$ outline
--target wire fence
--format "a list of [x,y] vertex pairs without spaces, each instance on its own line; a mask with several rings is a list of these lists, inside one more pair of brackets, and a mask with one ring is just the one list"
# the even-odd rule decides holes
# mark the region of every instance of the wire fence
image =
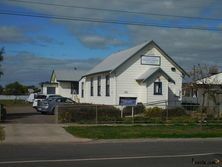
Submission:
[[89,124],[179,124],[215,124],[222,124],[222,108],[220,105],[210,106],[201,106],[197,104],[187,105],[183,105],[169,106],[163,103],[158,104],[151,104],[132,106],[121,106],[99,105],[85,104],[65,105],[61,105],[57,107],[56,112],[56,123],[66,123]]

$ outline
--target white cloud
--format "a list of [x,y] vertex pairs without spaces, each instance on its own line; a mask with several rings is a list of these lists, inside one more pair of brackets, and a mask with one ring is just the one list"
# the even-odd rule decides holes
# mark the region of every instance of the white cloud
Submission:
[[0,42],[6,43],[10,43],[25,42],[32,42],[32,39],[26,36],[22,30],[16,27],[8,26],[1,26],[0,29]]
[[104,49],[110,47],[110,46],[123,45],[124,42],[117,39],[110,39],[105,37],[93,35],[89,36],[91,35],[87,36],[82,36],[80,37],[80,41],[86,45],[87,47],[92,48],[99,48]]

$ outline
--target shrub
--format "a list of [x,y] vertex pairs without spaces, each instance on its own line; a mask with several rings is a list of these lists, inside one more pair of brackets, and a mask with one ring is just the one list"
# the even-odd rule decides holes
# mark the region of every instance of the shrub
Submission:
[[168,115],[170,117],[172,117],[184,116],[188,115],[185,110],[184,108],[178,107],[177,108],[167,109],[164,110],[164,115],[166,115],[168,111]]
[[151,118],[152,117],[162,117],[163,115],[163,111],[165,111],[161,108],[157,107],[152,107],[154,108],[147,108],[144,113],[144,116],[147,117]]
[[110,123],[119,121],[121,120],[120,116],[121,118],[121,113],[120,109],[117,108],[113,106],[109,106],[103,105],[102,106],[98,106],[97,108],[98,112],[98,121],[101,122],[110,122]]
[[[121,115],[121,111],[118,109],[112,106],[102,105],[100,105],[84,104],[76,105],[75,105],[67,107],[63,107],[59,108],[59,122],[68,122],[87,123],[95,123],[96,121],[96,115],[98,123],[103,122],[101,123],[112,122],[116,122],[120,120]],[[97,114],[96,112],[97,110]]]
[[194,103],[182,103],[183,108],[189,111],[197,111],[199,108],[200,104]]
[[[142,104],[136,104],[138,105],[134,106],[134,115],[143,113],[145,110],[145,106]],[[128,116],[132,114],[132,106],[127,106],[123,108],[123,112],[124,116]]]

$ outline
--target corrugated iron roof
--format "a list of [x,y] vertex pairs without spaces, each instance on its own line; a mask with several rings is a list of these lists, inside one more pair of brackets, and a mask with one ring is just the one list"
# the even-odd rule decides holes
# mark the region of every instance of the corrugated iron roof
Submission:
[[160,73],[164,76],[171,82],[175,83],[175,81],[165,72],[159,67],[153,67],[155,68],[151,68],[147,70],[147,71],[137,78],[135,79],[139,81],[140,80],[142,80],[144,82],[148,79],[154,75],[158,73]]
[[56,78],[57,81],[79,81],[81,78],[85,73],[85,72],[77,70],[73,70],[75,69],[71,70],[71,68],[69,71],[68,69],[60,70],[56,69],[58,70],[54,70],[54,71]]
[[133,55],[135,54],[145,46],[149,43],[147,42],[144,43],[136,46],[135,46],[126,50],[125,50],[112,54],[105,59],[103,61],[93,68],[88,72],[85,74],[88,75],[102,72],[111,71],[115,69],[128,59]]
[[153,41],[149,41],[151,42],[146,42],[128,49],[112,54],[105,59],[100,63],[85,74],[85,76],[94,74],[99,73],[106,72],[110,72],[116,69],[129,59],[145,47],[149,45],[153,45],[162,52],[164,56],[182,72],[185,77],[185,75],[189,76],[183,68],[181,67],[170,57]]

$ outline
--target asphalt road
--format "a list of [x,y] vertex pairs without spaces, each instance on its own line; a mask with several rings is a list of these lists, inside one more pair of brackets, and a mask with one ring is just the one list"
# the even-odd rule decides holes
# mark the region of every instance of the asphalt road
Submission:
[[[192,164],[192,158],[197,163],[211,163],[215,159],[222,160],[222,147],[222,141],[217,140],[213,141],[207,141],[201,140],[199,141],[156,141],[134,142],[113,142],[109,143],[99,142],[92,142],[81,144],[74,143],[52,144],[9,145],[4,144],[0,145],[0,166],[3,167],[65,167],[71,167],[75,166],[82,167],[129,167],[178,167],[178,166],[182,167],[201,166],[200,164],[196,165]],[[204,166],[211,166],[209,165],[201,165]]]

